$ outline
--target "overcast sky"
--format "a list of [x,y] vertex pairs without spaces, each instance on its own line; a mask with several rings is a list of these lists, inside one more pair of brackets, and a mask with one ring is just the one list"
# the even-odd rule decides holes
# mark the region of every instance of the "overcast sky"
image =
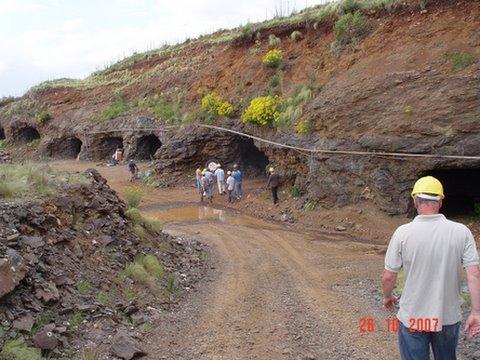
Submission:
[[276,9],[283,8],[283,12],[306,7],[325,2],[325,0],[69,0],[0,0],[0,97],[8,95],[21,95],[32,86],[42,81],[63,77],[74,78],[82,78],[95,71],[130,54],[135,51],[139,52],[160,47],[164,42],[175,43],[202,34],[210,33],[221,28],[231,28],[248,22],[261,21],[274,16]]

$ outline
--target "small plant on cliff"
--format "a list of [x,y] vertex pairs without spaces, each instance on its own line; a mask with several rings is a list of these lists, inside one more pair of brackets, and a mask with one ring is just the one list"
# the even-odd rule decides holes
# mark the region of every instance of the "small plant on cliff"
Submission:
[[100,113],[101,117],[105,119],[112,119],[125,113],[129,110],[129,106],[127,102],[124,97],[120,94],[119,94],[109,106]]
[[36,122],[39,124],[43,124],[52,118],[50,114],[48,112],[44,111],[41,112],[36,114],[35,119],[36,117]]
[[447,53],[447,58],[450,60],[453,70],[458,71],[456,70],[461,70],[469,66],[474,63],[476,59],[473,55],[466,53],[455,51]]
[[262,61],[265,66],[272,68],[278,68],[281,64],[283,60],[283,54],[281,50],[276,49],[268,51],[264,56],[263,55]]
[[311,132],[311,122],[307,119],[300,119],[295,126],[295,130],[298,134],[302,135],[305,135]]
[[362,9],[363,7],[362,3],[360,1],[356,0],[344,0],[338,4],[338,11],[340,14],[344,14],[353,13]]
[[5,341],[1,352],[0,353],[0,358],[7,360],[41,360],[42,358],[40,350],[35,348],[29,347],[25,344],[24,340],[20,339],[13,339]]
[[233,115],[234,111],[233,105],[227,101],[223,100],[219,95],[213,92],[208,94],[203,97],[201,101],[201,105],[202,109],[206,111],[208,115],[209,115],[215,118],[219,116],[223,116],[230,117]]
[[413,107],[410,105],[406,105],[404,108],[404,113],[408,115],[411,115],[413,112]]
[[144,191],[140,187],[136,186],[130,186],[132,187],[127,187],[124,192],[126,201],[129,208],[137,208],[140,203],[141,200],[144,195]]
[[331,46],[335,48],[340,48],[344,47],[349,44],[356,44],[365,34],[368,30],[369,27],[368,20],[359,10],[354,13],[348,13],[340,16],[334,26],[334,30],[336,38],[335,43]]
[[291,33],[290,38],[292,41],[297,42],[301,40],[303,36],[303,35],[300,31],[296,30]]
[[180,99],[177,99],[177,101],[169,102],[165,100],[157,94],[139,101],[139,106],[149,109],[153,114],[155,118],[168,124],[173,124],[181,122],[181,106]]
[[279,47],[281,43],[281,39],[274,34],[270,34],[269,37],[269,45],[271,48],[275,48]]
[[240,27],[241,39],[246,40],[252,40],[255,33],[255,29],[253,25],[254,24],[250,24],[250,23]]
[[278,96],[265,96],[263,97],[258,97],[252,100],[250,104],[243,114],[241,118],[244,123],[252,123],[264,126],[274,124],[278,119],[280,115],[279,109],[280,99]]

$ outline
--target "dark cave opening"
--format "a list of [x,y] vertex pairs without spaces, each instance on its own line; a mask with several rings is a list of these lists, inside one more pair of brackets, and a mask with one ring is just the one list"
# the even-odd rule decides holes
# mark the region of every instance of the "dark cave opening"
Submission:
[[6,137],[5,134],[4,128],[0,127],[0,140],[5,140]]
[[480,211],[480,187],[477,185],[480,184],[480,169],[465,169],[448,169],[432,170],[425,175],[430,175],[438,179],[443,184],[445,195],[442,208],[440,211],[447,216],[455,216],[472,215],[476,213],[476,206],[477,208],[477,212]]
[[29,143],[35,140],[40,139],[40,135],[38,131],[35,128],[31,127],[25,127],[18,130],[16,135],[16,139],[18,143],[25,144]]
[[134,154],[130,154],[130,157],[141,160],[151,160],[154,156],[157,151],[162,145],[161,141],[159,139],[156,135],[151,134],[149,135],[145,135],[139,138],[137,142],[136,150]]
[[48,151],[49,155],[53,158],[66,159],[75,159],[79,154],[81,150],[82,146],[82,141],[74,136],[69,138],[63,138],[54,140],[48,147]]
[[123,138],[118,136],[113,136],[111,137],[104,137],[95,142],[91,147],[91,156],[95,159],[110,159],[114,153],[116,149],[120,147],[123,148]]
[[238,164],[245,174],[252,176],[261,176],[266,174],[266,168],[269,163],[269,159],[265,153],[259,149],[257,147],[254,143],[253,139],[247,138],[248,139],[241,138],[239,142],[239,153]]

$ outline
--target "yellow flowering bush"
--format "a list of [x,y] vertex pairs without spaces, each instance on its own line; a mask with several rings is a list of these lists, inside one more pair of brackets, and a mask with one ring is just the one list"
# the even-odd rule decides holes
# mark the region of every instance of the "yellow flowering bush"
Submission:
[[217,94],[213,92],[206,95],[202,98],[201,103],[201,107],[209,114],[213,116],[225,116],[229,117],[233,115],[234,109],[232,104],[227,101],[225,101]]
[[262,60],[264,65],[271,68],[275,68],[279,67],[282,62],[283,58],[283,54],[281,50],[275,49],[269,51],[263,56]]
[[241,118],[244,123],[253,123],[264,126],[273,124],[277,122],[280,116],[280,113],[278,108],[280,103],[280,98],[277,96],[264,96],[262,97],[258,97],[252,100],[250,104],[243,114]]

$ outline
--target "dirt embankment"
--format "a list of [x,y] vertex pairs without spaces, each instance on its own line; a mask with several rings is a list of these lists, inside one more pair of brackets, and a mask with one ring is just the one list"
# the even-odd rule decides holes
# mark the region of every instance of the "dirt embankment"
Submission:
[[[133,57],[84,81],[83,85],[54,86],[33,91],[17,101],[5,105],[0,115],[0,126],[8,142],[18,144],[37,140],[40,146],[27,149],[28,154],[37,153],[52,157],[106,159],[118,145],[125,145],[128,157],[157,160],[156,173],[168,183],[176,182],[210,159],[215,159],[228,166],[236,162],[253,175],[262,173],[268,163],[274,164],[288,182],[301,192],[304,205],[311,202],[328,207],[353,204],[366,199],[390,214],[405,213],[409,207],[408,190],[418,176],[433,173],[449,184],[461,177],[461,186],[452,185],[452,194],[463,198],[470,212],[479,193],[467,194],[461,190],[480,177],[478,160],[421,159],[385,158],[373,156],[306,156],[297,152],[273,147],[257,141],[247,141],[233,134],[221,134],[192,126],[180,126],[165,132],[156,130],[133,131],[163,126],[148,109],[139,105],[144,98],[160,94],[167,102],[180,104],[182,115],[194,113],[203,94],[214,91],[233,102],[237,110],[235,119],[217,119],[218,124],[243,130],[249,133],[281,142],[309,148],[467,155],[480,153],[478,118],[480,111],[480,71],[479,3],[475,1],[449,2],[430,2],[423,11],[416,3],[397,3],[389,10],[365,10],[370,30],[353,45],[339,52],[332,52],[331,45],[335,38],[332,18],[319,24],[298,21],[295,25],[262,28],[256,40],[222,42],[214,35],[140,57]],[[299,85],[311,83],[315,88],[313,99],[304,107],[302,117],[311,122],[311,133],[304,135],[296,134],[293,128],[281,129],[242,125],[239,116],[252,98],[270,92],[274,75],[279,76],[281,97],[288,98]],[[260,60],[270,47],[268,37],[275,33],[281,40],[279,47],[284,53],[284,66],[276,71],[266,68]],[[113,103],[115,90],[121,90],[130,109],[108,121],[98,115]],[[36,123],[35,112],[46,109],[53,118],[41,124]],[[302,32],[300,41],[292,41],[289,36],[294,29]]]
[[196,241],[156,234],[147,228],[140,232],[126,216],[126,206],[110,188],[96,170],[88,170],[89,184],[65,186],[53,199],[0,204],[0,341],[1,355],[8,359],[20,359],[28,353],[36,359],[41,349],[44,355],[55,357],[94,356],[98,347],[107,353],[111,344],[117,356],[137,351],[128,333],[138,336],[149,329],[151,322],[158,318],[163,310],[170,310],[187,291],[195,288],[195,284],[205,271],[205,247]]

